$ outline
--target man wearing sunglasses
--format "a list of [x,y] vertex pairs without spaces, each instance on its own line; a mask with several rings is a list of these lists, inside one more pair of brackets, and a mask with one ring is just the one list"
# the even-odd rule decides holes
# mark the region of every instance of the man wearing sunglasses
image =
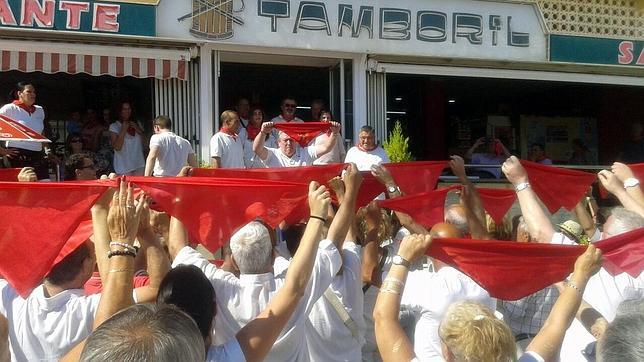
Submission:
[[65,180],[96,180],[97,176],[96,167],[92,158],[89,154],[85,153],[78,153],[70,156],[66,159],[65,164]]
[[275,123],[290,122],[304,122],[300,118],[296,117],[297,104],[296,100],[292,97],[287,97],[282,100],[280,108],[281,108],[281,114],[273,118],[271,122]]

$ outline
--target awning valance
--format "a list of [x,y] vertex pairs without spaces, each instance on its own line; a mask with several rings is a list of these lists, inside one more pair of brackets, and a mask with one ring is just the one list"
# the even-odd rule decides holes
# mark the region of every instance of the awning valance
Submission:
[[9,41],[0,46],[0,71],[18,70],[24,72],[42,72],[51,74],[61,72],[71,74],[85,73],[93,76],[107,75],[117,77],[130,76],[140,78],[147,78],[151,77],[159,79],[177,78],[181,80],[186,80],[188,76],[188,68],[187,64],[190,59],[190,49],[168,49],[124,46],[98,45],[70,43],[19,41]]

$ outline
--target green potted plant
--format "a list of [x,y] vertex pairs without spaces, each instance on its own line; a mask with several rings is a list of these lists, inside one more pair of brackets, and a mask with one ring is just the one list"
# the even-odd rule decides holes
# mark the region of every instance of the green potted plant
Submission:
[[403,132],[402,125],[400,121],[396,121],[393,129],[390,133],[387,140],[383,142],[383,146],[391,162],[396,162],[413,161],[414,159],[413,155],[409,151],[409,137],[406,137]]

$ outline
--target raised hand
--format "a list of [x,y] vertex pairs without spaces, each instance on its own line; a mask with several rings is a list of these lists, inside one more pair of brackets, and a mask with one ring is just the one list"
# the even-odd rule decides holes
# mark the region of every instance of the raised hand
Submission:
[[112,205],[109,210],[107,219],[109,232],[113,241],[125,243],[132,245],[137,234],[139,225],[139,219],[145,203],[145,195],[142,193],[139,198],[139,202],[135,206],[133,191],[131,184],[127,184],[122,178],[119,191],[115,193],[112,199]]
[[574,267],[573,275],[584,279],[587,281],[593,275],[598,272],[602,265],[602,254],[601,250],[590,244],[582,255],[579,256],[575,262]]
[[506,176],[509,181],[515,186],[522,183],[528,182],[528,178],[527,173],[521,164],[519,159],[515,156],[511,156],[502,164],[502,170]]
[[37,176],[33,167],[25,167],[20,170],[20,171],[17,177],[18,181],[21,182],[33,182],[37,181]]
[[357,193],[359,189],[363,179],[355,163],[349,163],[348,167],[346,168],[344,173],[343,178],[347,192]]
[[401,243],[398,253],[400,256],[412,263],[424,255],[426,251],[430,246],[432,241],[432,237],[428,234],[413,234],[404,237]]
[[603,186],[612,194],[615,194],[623,190],[623,184],[620,180],[617,175],[607,170],[603,170],[598,173],[598,177]]
[[380,165],[373,165],[371,168],[371,172],[372,174],[379,182],[387,187],[390,186],[396,186],[395,181],[391,175],[391,174],[384,166]]
[[625,164],[619,162],[615,162],[612,166],[611,169],[612,171],[622,183],[627,179],[632,177],[633,179],[634,175],[631,169]]
[[466,174],[463,158],[457,155],[451,155],[450,158],[449,165],[454,175],[458,177],[459,179],[463,179],[467,177]]
[[309,191],[308,198],[310,211],[310,215],[325,219],[328,212],[328,208],[330,204],[330,193],[324,185],[319,185],[316,181],[312,181],[309,185]]

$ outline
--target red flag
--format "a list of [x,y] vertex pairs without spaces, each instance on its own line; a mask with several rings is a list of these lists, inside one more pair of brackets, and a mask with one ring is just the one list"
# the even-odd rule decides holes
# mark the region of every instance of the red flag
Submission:
[[416,161],[412,162],[388,163],[384,165],[390,173],[403,193],[407,194],[417,194],[434,190],[442,171],[447,165],[447,161]]
[[596,178],[595,174],[540,164],[533,162],[521,160],[521,163],[527,171],[531,187],[552,214],[562,207],[568,210],[572,210],[576,205],[580,201]]
[[38,285],[49,271],[56,257],[91,207],[113,182],[107,181],[87,181],[83,182],[64,182],[58,183],[36,182],[14,182],[0,183],[0,196],[3,221],[0,226],[0,272],[13,287],[23,296],[28,295],[33,288]]
[[403,212],[409,215],[417,222],[425,227],[430,228],[436,223],[443,222],[444,216],[445,199],[449,191],[460,188],[460,186],[454,186],[438,190],[412,195],[408,195],[385,200],[378,201],[380,206],[389,209]]
[[274,127],[285,133],[298,143],[301,147],[305,147],[314,139],[319,135],[328,131],[329,131],[331,124],[328,122],[284,122],[282,123],[276,123]]
[[505,300],[516,300],[531,294],[552,284],[563,280],[572,271],[575,260],[585,249],[579,246],[558,245],[534,243],[522,243],[503,241],[490,240],[454,239],[445,239],[434,239],[427,252],[428,255],[456,268],[473,279],[493,297]]
[[356,201],[356,208],[364,207],[372,201],[379,195],[384,192],[386,192],[385,187],[372,175],[370,171],[361,171],[363,179]]
[[52,267],[59,263],[63,259],[74,251],[82,244],[89,239],[93,232],[93,226],[91,218],[91,214],[86,214],[84,217],[85,220],[81,221],[61,250],[52,265]]
[[17,177],[21,170],[21,168],[0,168],[0,181],[14,182],[18,181]]
[[177,178],[131,177],[127,179],[142,188],[157,204],[159,208],[183,222],[193,237],[213,252],[228,242],[230,237],[235,230],[258,216],[271,226],[276,227],[308,195],[308,184],[301,183],[252,179],[214,178],[191,177]]
[[488,212],[497,225],[500,225],[504,216],[513,204],[516,199],[516,192],[512,189],[476,188],[477,191],[481,200],[483,208]]

